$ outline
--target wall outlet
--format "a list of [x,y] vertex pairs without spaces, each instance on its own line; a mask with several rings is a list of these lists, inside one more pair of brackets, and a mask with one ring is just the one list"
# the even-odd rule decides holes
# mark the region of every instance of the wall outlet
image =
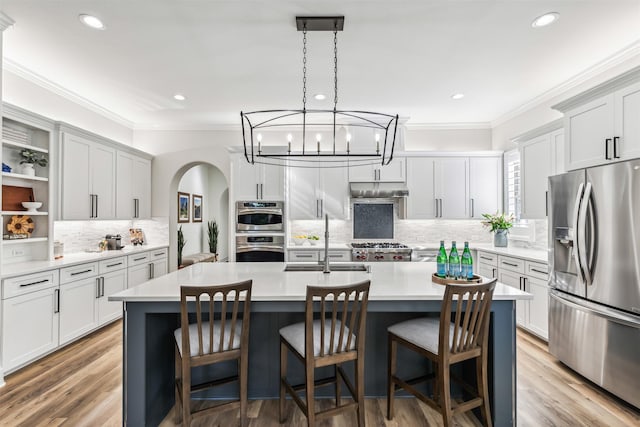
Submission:
[[13,257],[23,256],[25,255],[25,251],[22,249],[13,249],[11,253]]

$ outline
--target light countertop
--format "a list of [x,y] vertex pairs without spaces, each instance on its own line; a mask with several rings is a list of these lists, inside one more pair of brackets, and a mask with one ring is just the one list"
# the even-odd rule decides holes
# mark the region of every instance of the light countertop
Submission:
[[[312,245],[306,241],[301,245],[297,245],[293,243],[288,243],[286,249],[287,250],[324,250],[324,240],[319,240],[316,245]],[[349,243],[339,242],[332,242],[330,239],[329,246],[329,250],[351,250],[351,247]]]
[[88,262],[98,261],[159,249],[169,247],[165,244],[163,245],[158,245],[126,246],[122,249],[118,250],[110,250],[99,252],[85,252],[65,254],[63,258],[57,260],[47,261],[32,261],[3,265],[1,277],[2,279],[54,269],[71,266]]
[[[180,285],[205,285],[226,284],[251,279],[253,282],[252,301],[304,301],[307,285],[311,284],[324,286],[349,284],[371,279],[370,301],[441,300],[444,293],[444,286],[431,282],[431,276],[436,268],[436,264],[427,262],[417,263],[364,263],[371,266],[371,272],[333,272],[326,274],[319,272],[284,272],[284,263],[268,263],[198,263],[110,296],[109,301],[146,302],[179,301],[180,295]],[[494,290],[494,300],[522,300],[533,299],[532,295],[509,286],[499,283]]]
[[501,247],[495,247],[491,244],[476,244],[471,248],[481,251],[493,253],[500,255],[511,256],[524,259],[531,261],[543,263],[548,263],[548,251],[546,250],[534,249],[510,246],[505,248]]

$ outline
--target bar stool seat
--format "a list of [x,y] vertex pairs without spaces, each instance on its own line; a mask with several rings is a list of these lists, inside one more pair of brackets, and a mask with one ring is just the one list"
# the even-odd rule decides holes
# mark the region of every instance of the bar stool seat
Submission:
[[[430,351],[435,354],[438,354],[440,325],[440,320],[437,318],[417,318],[395,324],[388,328],[388,332],[393,334],[415,345]],[[454,325],[451,323],[449,336],[450,346],[453,342],[453,335]]]
[[[221,351],[220,344],[220,339],[221,321],[213,321],[213,351],[210,347],[210,341],[207,339],[203,340],[203,353],[212,353]],[[193,323],[188,326],[189,331],[190,353],[191,356],[198,356],[199,351],[198,323]],[[228,339],[223,340],[222,351],[227,351],[241,348],[241,335],[235,332],[231,346]],[[178,328],[173,332],[180,355],[183,355],[182,348],[182,328]],[[224,326],[224,330],[223,337],[231,337],[232,325],[228,323]],[[202,329],[202,335],[209,338],[210,332],[209,323],[201,325]],[[238,320],[236,327],[238,331],[242,331],[242,320]]]
[[[281,337],[303,357],[306,355],[305,344],[305,323],[301,322],[283,327],[280,331]],[[313,321],[314,353],[314,357],[320,356],[321,340],[321,324],[320,320]],[[350,339],[348,338],[349,334],[349,328],[345,325],[344,332],[344,340],[351,343],[346,350],[356,350],[356,336],[352,333]],[[325,340],[323,354],[328,354],[338,352],[338,340],[335,340],[333,349],[330,349],[330,344],[329,340]],[[325,330],[330,330],[331,326],[331,320],[325,320]],[[341,322],[337,321],[336,329],[341,329]]]

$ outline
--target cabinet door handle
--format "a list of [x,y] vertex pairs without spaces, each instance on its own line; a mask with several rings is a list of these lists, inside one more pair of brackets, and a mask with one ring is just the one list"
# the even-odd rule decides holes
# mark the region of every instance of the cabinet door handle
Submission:
[[49,279],[44,279],[39,281],[23,284],[21,284],[20,287],[26,287],[40,284],[45,283],[49,281]]
[[300,254],[295,256],[297,258],[311,258],[314,256],[311,254]]
[[475,215],[474,210],[474,199],[472,198],[470,199],[471,211],[471,217],[472,219]]
[[74,276],[81,274],[83,274],[94,271],[92,269],[88,269],[86,270],[70,273],[72,274],[69,275]]
[[545,191],[545,216],[548,216],[548,191]]
[[100,278],[96,278],[96,299],[100,298],[101,294],[100,285]]
[[538,273],[544,274],[548,274],[548,271],[543,271],[538,269],[532,268],[530,268],[530,270]]
[[620,158],[618,154],[617,153],[618,149],[617,151],[618,142],[620,137],[617,137],[617,136],[613,138],[613,157],[617,159],[618,158]]
[[98,205],[99,200],[99,196],[97,195],[95,195],[95,218],[98,218],[99,214],[99,203]]
[[440,218],[444,217],[443,216],[443,200],[441,197],[440,202]]
[[90,218],[94,218],[94,198],[93,194],[90,194]]
[[153,264],[149,263],[151,264],[148,264],[148,279],[152,279],[153,278],[152,267]]
[[60,293],[59,289],[55,289],[54,292],[54,313],[59,313],[60,311]]
[[492,278],[496,278],[497,274],[497,270],[496,268],[492,268]]
[[320,199],[320,217],[322,218],[324,215],[324,200],[322,199]]
[[611,138],[607,138],[606,140],[605,138],[605,159],[610,160],[611,160],[610,156],[609,155],[609,143],[611,142]]
[[164,254],[164,252],[160,252],[158,253],[154,253],[154,256],[163,256]]
[[522,290],[526,292],[527,286],[527,280],[529,280],[525,277],[523,277],[522,280]]
[[259,184],[256,184],[256,199],[259,199]]
[[143,260],[147,257],[145,255],[144,257],[136,258],[133,259],[134,262],[141,261],[139,260]]
[[518,267],[518,264],[511,263],[503,261],[502,264],[507,265],[514,267]]
[[104,277],[101,277],[101,296],[104,297],[105,295],[105,284],[104,286],[105,281]]
[[114,266],[122,265],[122,262],[117,262],[119,263],[109,264],[108,263],[107,268],[116,267]]
[[520,277],[519,278],[519,289],[522,290],[522,279],[524,278]]
[[480,258],[485,260],[492,261],[493,261],[493,258],[490,257],[480,256]]
[[153,278],[155,278],[155,264],[152,263],[151,265],[152,277]]

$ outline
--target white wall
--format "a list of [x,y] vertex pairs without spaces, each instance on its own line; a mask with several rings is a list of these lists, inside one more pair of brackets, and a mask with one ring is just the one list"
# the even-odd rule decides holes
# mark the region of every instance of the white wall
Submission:
[[193,222],[193,207],[192,203],[194,194],[208,198],[209,191],[209,179],[208,168],[202,164],[191,168],[183,175],[178,186],[178,191],[190,194],[190,221],[186,223],[177,223],[177,227],[182,229],[186,243],[183,251],[183,255],[188,255],[198,253],[205,252],[206,244],[203,247],[203,236],[207,235],[203,229],[206,225],[206,219],[208,216],[208,206],[205,201],[203,205],[202,222]]
[[490,128],[468,129],[424,129],[408,127],[405,133],[405,151],[467,151],[492,150],[492,133]]
[[95,133],[123,144],[132,145],[133,139],[133,131],[130,127],[112,120],[64,97],[42,87],[5,69],[3,73],[3,100],[56,121],[63,121],[78,127]]

